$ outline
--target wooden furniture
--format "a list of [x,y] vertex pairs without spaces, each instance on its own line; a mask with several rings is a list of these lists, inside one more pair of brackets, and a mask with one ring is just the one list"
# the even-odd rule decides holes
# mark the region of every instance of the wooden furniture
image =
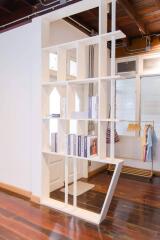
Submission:
[[[115,109],[115,81],[119,77],[115,75],[115,44],[117,39],[126,37],[121,31],[116,31],[116,0],[104,0],[91,2],[85,0],[80,3],[87,9],[95,7],[99,7],[99,34],[93,37],[89,37],[74,41],[52,46],[47,46],[42,49],[43,53],[43,60],[42,58],[43,68],[42,95],[42,127],[43,137],[42,152],[43,170],[42,174],[43,188],[43,194],[41,199],[41,203],[93,223],[98,224],[103,221],[108,211],[110,204],[120,173],[124,161],[115,158],[114,139],[114,124],[116,120],[114,116]],[[81,118],[76,119],[77,123],[77,130],[78,134],[87,135],[88,122],[92,120],[96,122],[96,134],[98,138],[98,151],[97,156],[86,158],[67,154],[66,149],[66,135],[70,133],[70,125],[73,119],[72,114],[76,109],[76,95],[78,95],[81,101],[82,111],[88,111],[88,93],[89,83],[93,83],[96,87],[95,95],[99,100],[98,115],[97,119]],[[115,169],[100,215],[77,207],[77,180],[83,173],[87,178],[88,170],[88,160],[92,162],[108,164],[115,164]],[[57,120],[58,138],[57,137],[58,151],[52,152],[50,147],[49,134],[50,118],[48,118],[49,113],[49,97],[53,89],[57,89],[60,99],[66,99],[66,114],[61,115]],[[88,78],[87,73],[88,71],[86,58],[87,48],[92,45],[96,45],[98,50],[97,65],[98,63],[98,74],[93,78]],[[65,201],[62,202],[49,198],[50,185],[49,187],[50,172],[49,165],[51,163],[54,174],[52,183],[52,191],[63,186],[63,182],[65,182]],[[77,77],[70,80],[68,78],[67,65],[68,55],[70,55],[70,51],[74,51],[76,57],[77,67]],[[49,66],[49,53],[56,53],[58,57],[57,72],[56,76],[50,73]],[[106,123],[110,121],[111,131],[110,158],[106,158]],[[107,58],[107,42],[111,41],[111,71],[107,73],[107,67],[106,62]],[[112,31],[107,33],[107,18],[110,3],[112,7]],[[74,186],[73,189],[73,205],[68,204],[68,184],[73,181]],[[107,119],[107,91],[110,95],[111,113],[110,119]],[[69,168],[73,164],[73,171],[69,173]],[[49,25],[48,23],[48,32],[50,32]],[[45,21],[45,31],[47,25]],[[108,88],[108,83],[110,87]]]

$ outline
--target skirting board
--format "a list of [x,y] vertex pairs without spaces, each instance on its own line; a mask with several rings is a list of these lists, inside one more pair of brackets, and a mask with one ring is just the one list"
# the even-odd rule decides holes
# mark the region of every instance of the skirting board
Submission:
[[88,173],[88,176],[89,178],[94,176],[102,172],[107,171],[107,166],[105,163],[105,165],[94,170]]
[[0,189],[6,190],[12,193],[18,194],[19,196],[24,197],[31,201],[31,202],[39,204],[40,202],[40,198],[34,195],[31,195],[33,194],[29,191],[19,188],[15,186],[0,182]]

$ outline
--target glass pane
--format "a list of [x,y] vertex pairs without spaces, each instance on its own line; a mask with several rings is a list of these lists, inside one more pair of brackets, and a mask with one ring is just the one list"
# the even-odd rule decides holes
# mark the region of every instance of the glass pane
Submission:
[[136,111],[136,81],[135,77],[134,79],[121,80],[117,80],[116,83],[116,118],[120,120],[126,120],[117,126],[117,130],[119,134],[124,135],[128,134],[126,135],[134,134],[133,132],[131,133],[127,132],[127,128],[129,121],[135,121]]
[[117,72],[122,73],[123,72],[127,72],[136,71],[136,61],[129,61],[127,62],[121,62],[117,64]]
[[160,73],[160,58],[151,58],[149,59],[144,59],[143,64],[143,72],[146,74]]
[[143,77],[141,80],[141,117],[142,121],[152,121],[150,122],[155,121],[154,127],[157,135],[160,135],[159,133],[160,113],[160,76],[151,76],[149,77]]

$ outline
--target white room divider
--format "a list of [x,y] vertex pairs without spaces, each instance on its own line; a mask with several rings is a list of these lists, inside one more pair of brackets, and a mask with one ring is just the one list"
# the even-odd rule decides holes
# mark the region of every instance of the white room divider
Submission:
[[[99,6],[99,34],[92,37],[83,38],[79,40],[51,46],[49,45],[42,48],[43,75],[42,84],[42,134],[43,138],[42,155],[42,185],[43,193],[41,199],[41,203],[50,207],[83,219],[94,224],[100,224],[105,218],[109,208],[120,174],[123,163],[123,160],[117,159],[115,158],[114,139],[116,118],[115,120],[115,81],[120,77],[116,75],[115,68],[115,60],[116,40],[126,37],[121,31],[116,31],[116,0],[84,0],[64,8],[53,12],[44,17],[43,22],[43,26],[46,30],[42,33],[49,36],[49,27],[51,22],[76,13],[94,8]],[[65,144],[62,144],[64,140],[68,127],[68,122],[73,119],[71,114],[75,108],[74,91],[77,91],[79,85],[87,84],[90,83],[96,83],[99,101],[98,116],[95,120],[98,126],[98,152],[97,156],[87,158],[68,154],[65,150]],[[77,165],[79,161],[83,164],[88,161],[106,164],[114,164],[115,168],[105,200],[100,214],[94,213],[77,207]],[[48,96],[53,87],[57,87],[62,95],[66,100],[66,115],[57,119],[58,123],[58,131],[60,150],[56,152],[51,151],[49,144],[49,122],[48,113],[49,103]],[[65,203],[49,198],[49,169],[48,156],[56,157],[60,156],[64,158],[65,186]],[[98,45],[98,76],[93,78],[88,78],[86,71],[86,51],[87,47],[94,44]],[[66,77],[66,71],[67,51],[71,50],[75,48],[77,61],[77,78],[69,80]],[[56,53],[58,56],[58,64],[57,77],[55,81],[50,81],[48,66],[49,53]],[[69,159],[73,159],[73,180],[74,188],[73,205],[68,204],[68,163]],[[105,96],[104,87],[109,80],[110,82],[111,110],[110,117],[108,118],[105,107]],[[110,150],[110,157],[106,158],[106,126],[107,122],[110,122],[111,129]],[[111,41],[111,73],[107,72],[107,59],[109,58],[107,48],[107,42]],[[86,125],[92,118],[81,118],[76,119],[79,123],[80,129],[85,132]],[[109,9],[109,4],[111,4],[111,32],[107,32],[107,25]]]

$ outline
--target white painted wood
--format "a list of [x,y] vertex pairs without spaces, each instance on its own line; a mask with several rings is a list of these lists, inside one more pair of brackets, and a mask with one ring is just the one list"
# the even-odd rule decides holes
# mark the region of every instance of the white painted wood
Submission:
[[[92,157],[88,158],[80,157],[76,156],[77,159],[81,160],[90,161],[103,163],[108,164],[118,164],[119,162],[123,162],[123,159],[115,158],[112,160],[111,158],[107,158],[101,159],[98,157]],[[75,156],[71,155],[67,155],[63,153],[56,153],[45,150],[42,153],[45,155],[49,155],[58,156],[56,155],[60,156],[64,156],[70,158],[75,158]]]
[[73,216],[77,217],[86,221],[93,224],[98,225],[100,223],[100,219],[99,214],[94,213],[77,207],[75,208],[74,206],[70,205],[66,205],[63,203],[59,201],[54,200],[50,198],[45,197],[41,199],[41,204],[46,205],[44,206],[50,207],[59,211],[64,212]]
[[58,48],[62,48],[69,49],[77,48],[78,43],[79,44],[83,44],[87,46],[90,45],[97,44],[99,43],[99,39],[101,39],[101,38],[106,40],[107,41],[111,41],[113,36],[114,36],[116,40],[117,39],[125,38],[126,35],[119,30],[118,29],[117,31],[106,33],[99,35],[98,35],[91,37],[85,38],[75,41],[62,44],[56,45],[51,46],[43,48],[43,51],[50,51],[52,52],[57,51]]
[[64,186],[64,158],[63,158],[59,156],[55,157],[57,158],[53,158],[49,157],[48,161],[49,175],[50,188],[50,192],[52,192]]
[[78,171],[77,167],[78,169],[77,164],[77,158],[73,158],[73,172],[74,176],[73,187],[73,205],[76,209],[77,205],[77,169]]
[[117,184],[121,170],[123,163],[124,162],[121,162],[117,163],[115,168],[114,173],[112,177],[111,183],[110,183],[108,191],[103,205],[100,216],[100,222],[102,222],[105,218],[109,208],[114,192],[117,185]]
[[50,179],[50,175],[48,163],[48,159],[44,156],[42,156],[42,196],[45,198],[49,198],[49,191],[50,193],[49,185]]
[[[115,158],[114,149],[114,124],[117,120],[114,113],[115,109],[115,102],[114,98],[115,90],[115,81],[120,76],[116,76],[115,65],[115,41],[126,36],[120,31],[115,31],[116,2],[115,0],[110,1],[104,0],[95,0],[91,1],[85,0],[80,3],[68,8],[65,17],[71,9],[76,12],[80,11],[74,8],[79,5],[81,9],[90,9],[94,6],[99,6],[99,24],[100,34],[96,36],[78,40],[64,44],[43,48],[43,51],[47,53],[57,51],[59,56],[58,71],[58,82],[49,83],[49,78],[46,82],[44,79],[42,85],[44,89],[52,89],[55,85],[59,90],[61,95],[65,95],[61,91],[61,87],[66,85],[67,111],[66,119],[62,120],[58,120],[59,127],[58,131],[59,135],[59,145],[61,146],[58,153],[52,153],[45,144],[42,153],[45,158],[51,157],[56,158],[62,157],[65,161],[64,171],[65,189],[65,203],[61,203],[57,201],[46,198],[42,198],[42,203],[68,213],[86,220],[93,223],[98,224],[102,221],[107,213],[120,173],[123,162],[123,160]],[[64,124],[69,125],[69,122],[72,118],[72,112],[76,111],[75,96],[78,95],[81,100],[80,112],[88,109],[88,84],[90,83],[97,84],[97,90],[93,93],[99,96],[99,104],[100,104],[97,121],[98,127],[98,156],[96,157],[87,158],[67,155],[64,150],[64,146],[62,144],[66,134],[70,133],[69,127]],[[83,176],[82,170],[87,176],[88,165],[88,160],[95,163],[112,164],[116,164],[116,169],[112,180],[100,215],[81,209],[77,208],[77,182],[78,178]],[[87,79],[87,67],[86,69],[87,62],[86,60],[87,46],[94,44],[98,44],[99,48],[98,57],[98,77]],[[77,79],[68,79],[66,72],[66,62],[67,56],[66,51],[71,51],[71,49],[77,49]],[[108,87],[107,83],[109,80],[111,84],[111,114],[110,119],[107,119],[107,110],[103,111],[102,108],[106,94],[103,90]],[[105,145],[106,137],[105,139],[106,121],[110,121],[111,125],[111,154],[110,158],[106,158],[105,153]],[[88,135],[88,119],[78,119],[77,124],[78,124],[77,133],[79,134]],[[107,41],[112,41],[111,58],[111,76],[107,76]],[[107,23],[108,3],[112,1],[112,32],[107,34]],[[73,182],[74,187],[73,206],[68,205],[68,183],[70,183]],[[64,8],[60,11],[56,11],[54,17],[50,14],[47,16],[49,21],[55,20],[58,13],[57,17],[60,18],[64,15]],[[60,68],[65,66],[65,70]]]
[[112,32],[116,31],[116,0],[112,0],[112,19],[111,24]]
[[68,159],[69,158],[65,157],[65,203],[67,206],[68,202]]
[[99,34],[103,34],[107,32],[108,16],[108,11],[109,13],[108,8],[109,10],[108,2],[105,0],[99,0]]
[[[79,2],[62,8],[63,9],[59,9],[53,12],[55,13],[50,13],[44,16],[41,17],[50,21],[56,21],[75,14],[85,11],[89,10],[90,9],[95,8],[99,6],[99,0],[83,0]],[[113,1],[111,0],[105,0],[109,3]]]
[[78,43],[77,48],[77,79],[85,79],[87,75],[86,72],[87,68],[86,61],[86,48],[85,44]]
[[57,80],[60,81],[65,81],[67,73],[66,74],[67,66],[67,56],[66,49],[60,48],[59,47],[57,52],[58,54],[58,65]]

